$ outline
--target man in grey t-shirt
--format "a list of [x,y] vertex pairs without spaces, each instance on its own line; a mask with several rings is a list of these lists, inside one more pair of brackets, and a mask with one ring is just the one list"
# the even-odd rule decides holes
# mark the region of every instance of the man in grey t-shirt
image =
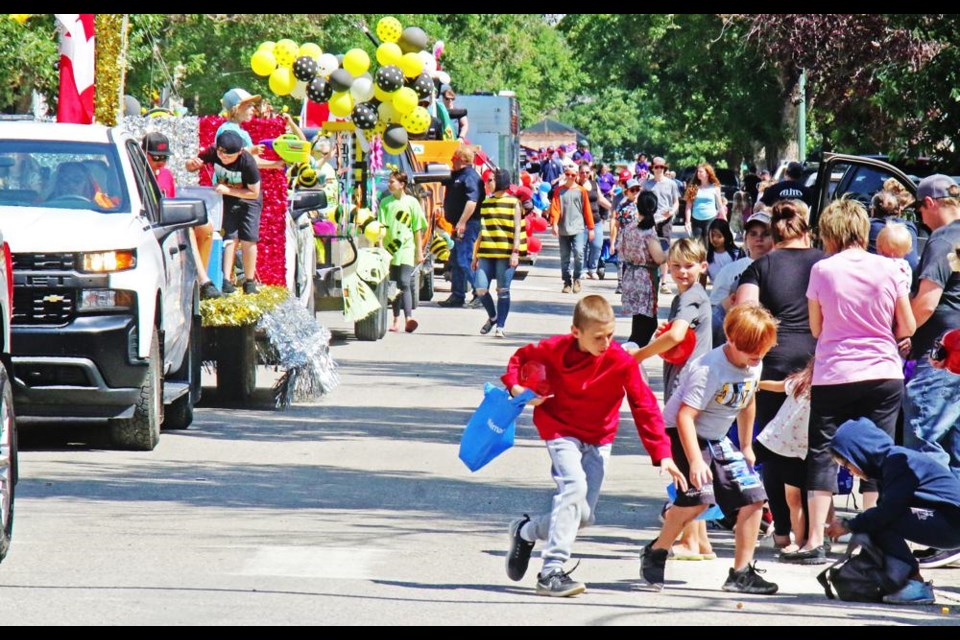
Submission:
[[[594,220],[586,190],[577,182],[578,170],[575,166],[571,165],[564,168],[564,183],[559,186],[552,198],[550,211],[551,231],[559,240],[561,273],[564,284],[562,293],[579,293],[581,289],[581,277],[586,243],[594,239]],[[571,274],[571,258],[573,268]]]
[[[663,157],[654,157],[652,165],[653,177],[646,180],[642,185],[643,190],[652,192],[657,196],[658,208],[655,217],[655,228],[664,250],[668,248],[671,240],[673,221],[679,210],[680,193],[676,181],[667,176],[667,163]],[[666,283],[667,268],[665,263],[661,268],[661,292],[669,293]]]

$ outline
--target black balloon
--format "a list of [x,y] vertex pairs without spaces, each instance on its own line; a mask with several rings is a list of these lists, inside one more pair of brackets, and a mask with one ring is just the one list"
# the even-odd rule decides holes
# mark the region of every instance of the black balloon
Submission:
[[315,77],[308,85],[306,90],[308,98],[312,101],[318,103],[323,103],[329,100],[333,93],[333,88],[326,80],[321,77]]
[[311,57],[307,56],[303,56],[296,59],[292,69],[297,80],[304,82],[309,82],[317,75],[318,67],[318,63]]
[[434,87],[433,79],[426,73],[422,73],[417,77],[407,82],[407,86],[415,90],[421,100],[428,98],[432,95]]
[[383,136],[383,142],[385,147],[392,149],[397,149],[402,148],[408,143],[408,135],[406,129],[401,125],[396,124],[388,126]]
[[428,37],[426,33],[421,28],[412,26],[405,28],[398,44],[404,53],[415,53],[426,49]]
[[376,108],[369,102],[364,102],[356,105],[352,113],[352,120],[356,127],[365,131],[372,130],[376,125],[378,121],[378,113]]
[[345,92],[349,90],[354,81],[354,77],[349,72],[341,68],[334,71],[329,77],[329,81],[335,91],[340,92]]
[[379,68],[376,73],[375,81],[377,86],[383,91],[387,93],[391,93],[401,88],[404,83],[404,75],[399,67],[392,65],[388,65]]

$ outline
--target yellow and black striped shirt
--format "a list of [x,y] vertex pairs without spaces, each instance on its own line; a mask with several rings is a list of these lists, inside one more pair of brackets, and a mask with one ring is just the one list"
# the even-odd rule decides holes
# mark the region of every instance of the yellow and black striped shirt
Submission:
[[509,259],[513,253],[515,233],[520,233],[520,255],[526,255],[527,249],[527,239],[525,229],[525,220],[521,217],[519,230],[515,229],[514,222],[514,214],[519,201],[516,197],[506,194],[500,197],[488,196],[481,205],[481,228],[477,256],[483,258]]

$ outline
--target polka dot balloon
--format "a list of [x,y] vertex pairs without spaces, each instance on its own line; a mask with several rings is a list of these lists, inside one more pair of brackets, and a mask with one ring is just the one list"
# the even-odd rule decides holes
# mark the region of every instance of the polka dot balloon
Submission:
[[384,17],[378,23],[376,29],[377,37],[383,42],[398,43],[403,33],[403,27],[399,20],[393,17]]
[[356,105],[353,110],[351,118],[356,127],[364,131],[368,131],[375,128],[379,119],[377,109],[368,102],[363,102]]
[[431,117],[426,108],[418,106],[411,112],[402,116],[401,123],[410,134],[417,135],[425,133],[428,129],[431,123]]
[[378,69],[376,73],[376,85],[383,91],[389,93],[396,91],[404,86],[404,75],[400,68],[392,65],[388,65]]
[[423,73],[410,81],[405,85],[413,89],[421,100],[425,99],[431,96],[434,88],[434,82],[428,73]]
[[320,77],[315,77],[308,85],[306,91],[308,98],[312,101],[318,103],[323,103],[329,100],[333,93],[333,87],[324,79]]
[[293,66],[293,72],[298,81],[309,82],[317,75],[318,65],[313,57],[303,56],[296,59]]

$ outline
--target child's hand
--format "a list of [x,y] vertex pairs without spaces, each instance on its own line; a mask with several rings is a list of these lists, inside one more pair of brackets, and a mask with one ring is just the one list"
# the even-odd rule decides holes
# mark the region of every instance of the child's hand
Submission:
[[680,493],[686,492],[688,488],[687,480],[672,459],[673,458],[664,458],[660,464],[660,474],[662,475],[666,473],[670,475],[679,494]]
[[218,184],[215,188],[215,192],[221,195],[230,195],[230,188],[226,185],[222,184]]
[[198,171],[203,167],[204,163],[199,157],[195,157],[186,161],[186,169],[190,172],[194,172]]
[[834,540],[850,532],[844,520],[840,518],[836,518],[831,522],[829,523],[825,531],[826,535],[830,538]]
[[[544,403],[549,397],[537,396],[527,402],[528,405],[534,407],[538,406]],[[516,397],[528,390],[528,389],[520,385],[515,385],[511,388],[510,393],[512,397]]]
[[265,145],[261,144],[257,144],[249,148],[249,151],[252,155],[257,156],[261,155],[265,149]]
[[898,340],[898,350],[901,357],[907,358],[912,348],[912,342],[910,337],[906,337]]
[[660,337],[667,329],[669,323],[665,321],[660,323],[655,333],[655,338]]
[[702,458],[691,463],[689,476],[692,485],[695,489],[699,490],[707,484],[713,482],[713,477],[711,471]]
[[752,445],[746,447],[741,449],[741,452],[744,456],[745,460],[751,468],[754,468],[756,464],[756,456],[752,448]]

